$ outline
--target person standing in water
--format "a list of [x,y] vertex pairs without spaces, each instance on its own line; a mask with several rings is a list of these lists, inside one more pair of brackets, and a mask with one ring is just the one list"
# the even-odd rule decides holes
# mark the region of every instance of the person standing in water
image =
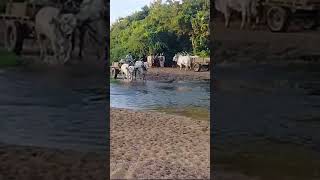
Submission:
[[128,56],[127,54],[125,58],[127,63],[130,65],[131,65],[135,62],[133,62],[133,58],[131,54],[131,52],[129,52]]

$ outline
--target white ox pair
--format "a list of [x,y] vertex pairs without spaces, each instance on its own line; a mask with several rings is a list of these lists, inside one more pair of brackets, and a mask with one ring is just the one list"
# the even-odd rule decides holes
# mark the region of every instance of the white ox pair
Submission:
[[173,61],[177,63],[176,64],[180,67],[180,71],[184,65],[185,66],[185,70],[188,70],[189,68],[191,69],[192,60],[191,56],[187,55],[176,54],[173,58]]
[[44,7],[36,14],[35,21],[35,29],[37,38],[40,48],[40,56],[41,60],[48,61],[48,50],[50,45],[53,52],[53,56],[55,60],[57,60],[59,64],[67,62],[70,58],[72,46],[71,41],[71,36],[76,26],[77,18],[72,14],[60,14],[60,10],[56,8],[52,7]]
[[241,27],[239,28],[243,29],[244,28],[246,23],[251,24],[251,19],[252,17],[256,17],[256,24],[259,23],[258,12],[257,13],[258,0],[215,0],[215,8],[219,11],[223,13],[225,18],[225,26],[228,27],[229,27],[230,22],[231,10],[235,10],[236,11],[241,12],[242,18]]
[[130,65],[126,63],[121,66],[121,72],[124,78],[130,81],[132,81],[134,76],[136,78],[137,73],[139,73],[142,77],[143,80],[146,80],[146,74],[148,67],[148,63],[146,62],[140,61],[136,61],[134,66],[130,66]]

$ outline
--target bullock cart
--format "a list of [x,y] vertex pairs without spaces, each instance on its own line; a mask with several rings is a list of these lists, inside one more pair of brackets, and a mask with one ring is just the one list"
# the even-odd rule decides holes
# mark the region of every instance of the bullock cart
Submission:
[[31,4],[26,1],[20,0],[21,1],[15,0],[10,0],[6,5],[6,12],[0,15],[0,19],[4,29],[4,43],[5,47],[8,51],[13,52],[17,54],[20,54],[23,48],[23,44],[25,39],[35,39],[35,30],[34,32],[35,21],[34,23],[36,13],[44,6]]
[[271,32],[283,32],[287,31],[288,26],[293,20],[297,20],[302,24],[303,28],[308,29],[312,29],[318,25],[320,8],[320,0],[260,0],[260,9],[262,13],[263,19],[267,20],[267,25]]
[[210,66],[210,58],[193,57],[192,57],[192,67],[195,72],[199,72],[204,69],[204,70],[208,71]]
[[112,62],[112,65],[110,67],[110,74],[112,78],[117,79],[117,77],[121,70],[121,63],[117,62]]

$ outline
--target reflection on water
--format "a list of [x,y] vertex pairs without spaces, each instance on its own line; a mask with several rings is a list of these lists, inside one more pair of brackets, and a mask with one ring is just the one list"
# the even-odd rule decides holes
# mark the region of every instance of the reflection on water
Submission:
[[270,174],[276,174],[278,178],[288,178],[290,174],[297,177],[288,179],[299,179],[320,178],[320,135],[319,131],[320,123],[320,115],[319,111],[320,103],[320,98],[319,94],[320,88],[320,75],[319,66],[283,66],[259,65],[257,66],[245,66],[217,67],[216,72],[218,81],[215,92],[216,111],[212,114],[216,120],[213,122],[215,127],[212,133],[215,138],[215,156],[216,162],[229,166],[234,169],[240,170],[259,176],[263,175],[265,179],[275,179]]
[[0,77],[0,143],[20,145],[30,145],[48,147],[100,152],[106,151],[106,122],[105,118],[106,114],[105,110],[106,104],[106,91],[103,81],[103,77],[98,73],[89,75],[80,73],[73,70],[51,71],[53,72],[27,70],[1,70]]
[[190,106],[193,107],[205,108],[205,109],[209,110],[210,98],[210,87],[209,82],[168,82],[146,81],[148,82],[127,83],[123,82],[117,83],[111,83],[110,88],[110,99],[112,107],[120,108],[141,109],[149,109],[149,110],[161,108],[166,108],[170,107],[175,108],[181,108]]

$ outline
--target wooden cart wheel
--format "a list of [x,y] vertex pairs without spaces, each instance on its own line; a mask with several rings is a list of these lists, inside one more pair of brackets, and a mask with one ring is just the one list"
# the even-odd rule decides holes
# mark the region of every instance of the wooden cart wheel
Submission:
[[201,65],[197,63],[196,63],[193,68],[195,72],[199,72],[201,69]]
[[316,18],[308,17],[306,18],[304,18],[302,23],[302,27],[306,30],[310,30],[315,28],[317,25],[317,23]]
[[270,30],[270,31],[275,32],[283,32],[287,31],[288,25],[288,11],[285,9],[281,7],[271,7],[267,12],[267,24]]
[[205,69],[205,71],[209,71],[209,65],[205,65],[201,67],[203,68],[201,69]]
[[22,50],[24,37],[23,36],[23,28],[20,22],[16,21],[9,21],[7,22],[6,22],[5,41],[5,45],[6,49],[10,52],[13,52],[17,54],[20,54]]

